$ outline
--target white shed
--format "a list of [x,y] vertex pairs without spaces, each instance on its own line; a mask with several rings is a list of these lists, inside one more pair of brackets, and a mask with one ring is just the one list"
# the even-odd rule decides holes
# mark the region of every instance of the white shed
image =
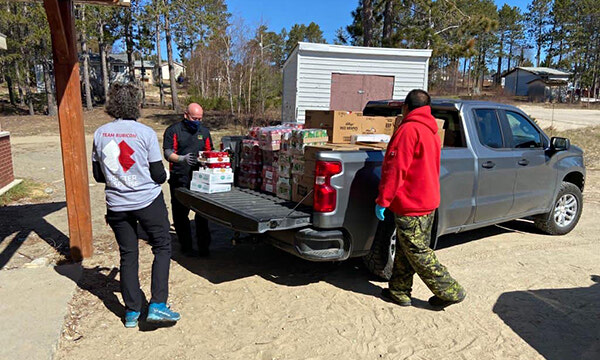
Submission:
[[403,99],[411,89],[427,89],[429,60],[432,50],[426,50],[361,47],[309,43],[299,42],[283,66],[283,81],[282,120],[286,122],[296,121],[304,123],[305,110],[334,110],[361,111],[368,100]]

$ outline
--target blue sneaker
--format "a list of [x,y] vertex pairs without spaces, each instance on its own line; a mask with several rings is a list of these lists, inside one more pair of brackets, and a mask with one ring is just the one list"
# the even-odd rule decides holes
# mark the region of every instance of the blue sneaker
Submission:
[[151,303],[149,304],[147,320],[149,322],[157,323],[172,322],[177,322],[181,317],[179,313],[173,311],[164,303]]
[[140,316],[140,312],[133,311],[127,310],[125,316],[125,327],[128,328],[133,328],[137,326],[138,324],[138,320]]

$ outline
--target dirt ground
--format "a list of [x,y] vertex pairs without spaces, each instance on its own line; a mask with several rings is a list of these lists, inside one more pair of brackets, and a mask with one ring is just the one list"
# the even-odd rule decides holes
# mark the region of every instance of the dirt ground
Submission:
[[585,127],[596,126],[600,126],[600,109],[582,109],[566,108],[562,106],[544,105],[526,105],[518,104],[517,106],[530,116],[536,119],[542,128],[546,128],[553,127],[560,131],[585,128]]
[[[230,232],[216,226],[212,228],[214,243],[212,256],[206,260],[180,257],[176,244],[171,270],[170,305],[182,314],[182,320],[174,327],[156,328],[142,322],[139,329],[124,329],[120,319],[124,312],[118,285],[119,256],[112,232],[103,222],[104,209],[103,187],[90,182],[95,252],[93,257],[83,262],[84,272],[70,306],[56,355],[57,359],[329,359],[580,359],[598,359],[600,355],[600,250],[597,220],[600,216],[600,170],[589,169],[585,193],[585,209],[579,225],[567,236],[553,237],[540,234],[525,220],[441,238],[438,256],[468,291],[466,301],[440,312],[432,311],[426,302],[431,292],[415,278],[414,307],[402,308],[379,299],[380,291],[386,284],[370,276],[358,260],[335,263],[313,263],[302,260],[262,243],[248,240],[232,245]],[[23,266],[35,259],[44,258],[51,263],[62,259],[68,241],[62,169],[56,122],[52,118],[0,118],[3,129],[11,131],[16,176],[35,180],[48,185],[49,200],[39,205],[23,201],[0,210],[0,264],[6,269]],[[152,253],[142,240],[140,254],[140,277],[143,291],[149,296]],[[161,133],[173,117],[162,111],[146,111],[142,120]],[[93,129],[109,119],[99,110],[86,114],[88,153]]]

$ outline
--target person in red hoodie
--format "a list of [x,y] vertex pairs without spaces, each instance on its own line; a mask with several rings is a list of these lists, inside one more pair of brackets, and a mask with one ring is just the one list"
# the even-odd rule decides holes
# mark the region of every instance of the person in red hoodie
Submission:
[[389,281],[389,288],[382,291],[383,297],[403,306],[410,306],[413,277],[416,272],[434,294],[429,300],[430,304],[438,309],[462,301],[466,295],[465,291],[438,260],[433,251],[429,246],[434,219],[434,213],[440,202],[440,186],[439,182],[441,146],[437,123],[431,113],[430,96],[424,90],[412,90],[406,97],[403,107],[403,119],[388,145],[383,164],[378,196],[376,200],[375,212],[380,221],[384,221],[386,208],[394,213],[397,235],[396,253],[391,277]]

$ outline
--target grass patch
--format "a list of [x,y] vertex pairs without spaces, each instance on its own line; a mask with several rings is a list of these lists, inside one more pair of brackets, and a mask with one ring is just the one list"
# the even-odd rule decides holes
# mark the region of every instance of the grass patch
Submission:
[[22,182],[5,193],[0,196],[0,206],[5,206],[20,200],[26,200],[33,201],[43,199],[49,196],[45,191],[48,185],[27,179]]

